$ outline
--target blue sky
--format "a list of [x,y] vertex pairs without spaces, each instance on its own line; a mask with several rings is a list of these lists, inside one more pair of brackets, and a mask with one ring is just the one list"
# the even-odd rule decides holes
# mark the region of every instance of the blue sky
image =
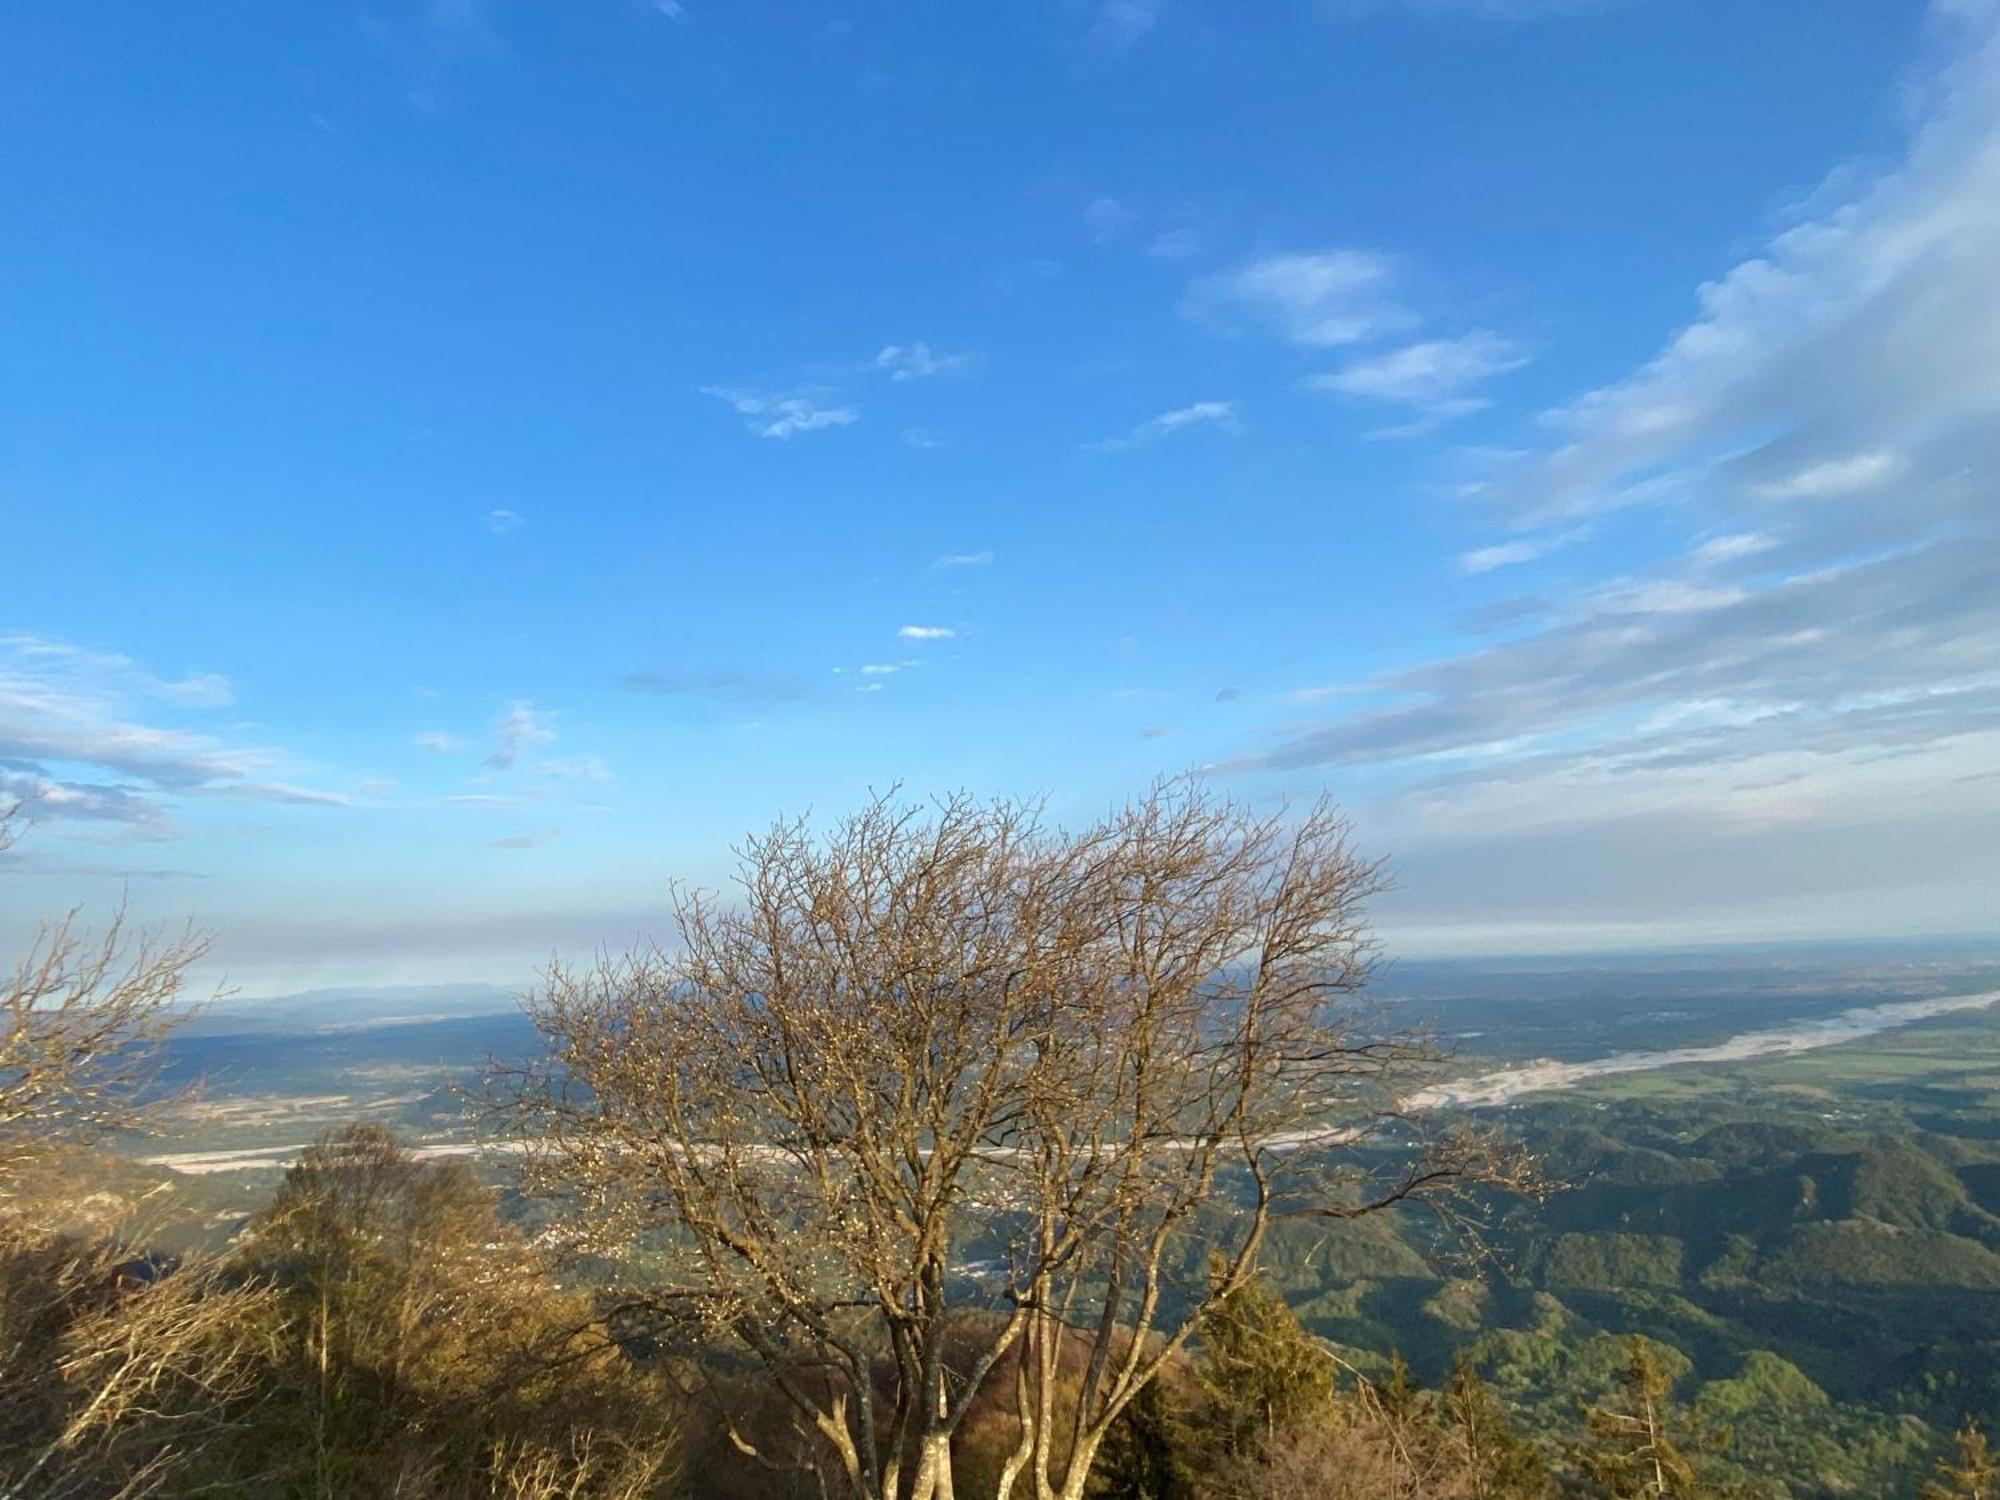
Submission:
[[436,979],[523,980],[551,949],[628,941],[655,922],[669,877],[721,881],[731,841],[780,812],[851,810],[872,788],[1042,795],[1069,820],[1189,768],[1260,804],[1332,791],[1401,880],[1379,915],[1394,949],[1438,953],[1992,931],[2000,889],[2000,21],[1991,3],[1443,0],[1014,0],[989,6],[394,0],[363,6],[30,4],[0,20],[0,536],[0,780],[33,822],[0,866],[0,938],[73,901],[206,924],[229,977],[249,989]]

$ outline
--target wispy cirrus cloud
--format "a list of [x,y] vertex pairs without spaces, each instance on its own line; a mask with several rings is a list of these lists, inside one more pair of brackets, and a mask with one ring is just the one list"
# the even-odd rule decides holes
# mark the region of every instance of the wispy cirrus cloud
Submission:
[[1874,451],[1814,461],[1782,477],[1755,482],[1750,491],[1760,498],[1782,500],[1833,498],[1860,493],[1881,485],[1896,475],[1902,464],[1897,454],[1886,451]]
[[845,427],[856,422],[861,414],[855,406],[830,402],[819,392],[764,393],[723,386],[703,386],[700,392],[725,403],[745,419],[746,428],[756,436],[783,441],[804,433]]
[[1521,537],[1461,552],[1457,560],[1460,572],[1471,576],[1534,561],[1570,545],[1582,538],[1586,531],[1581,527]]
[[1475,389],[1498,375],[1525,366],[1530,356],[1520,344],[1482,328],[1454,337],[1422,340],[1352,362],[1338,370],[1307,377],[1308,388],[1345,397],[1397,404],[1417,410],[1426,420],[1400,431],[1426,430],[1439,422],[1483,410],[1492,402]]
[[1290,252],[1262,256],[1193,283],[1183,301],[1183,311],[1193,318],[1226,329],[1257,328],[1301,348],[1321,350],[1355,345],[1404,330],[1416,319],[1395,297],[1395,265],[1388,256],[1355,248],[1333,248],[1310,252]]
[[185,722],[233,703],[233,684],[217,673],[162,678],[128,657],[24,633],[0,637],[0,799],[26,801],[31,818],[119,823],[135,831],[159,834],[172,830],[172,809],[196,799],[225,798],[284,804],[346,805],[346,795],[297,783],[290,758],[275,748],[235,744],[218,729]]
[[1117,451],[1146,445],[1177,433],[1200,427],[1213,427],[1232,432],[1239,430],[1238,403],[1232,400],[1205,400],[1167,411],[1138,424],[1126,435],[1097,441],[1086,446],[1103,451]]
[[[922,663],[913,657],[891,662],[870,662],[861,664],[854,673],[861,679],[855,686],[855,692],[872,694],[882,691],[886,684],[887,679],[919,669]],[[953,631],[946,631],[942,634],[903,635],[905,639],[916,641],[945,639],[957,633]],[[837,676],[846,676],[846,669],[836,666],[832,672]],[[905,629],[934,630],[934,627],[907,627]]]
[[[1354,355],[1343,366],[1306,375],[1299,383],[1305,389],[1350,399],[1400,406],[1416,414],[1412,419],[1370,434],[1379,437],[1415,436],[1492,404],[1479,386],[1530,361],[1522,343],[1485,328],[1410,340],[1410,331],[1432,320],[1411,309],[1400,294],[1398,263],[1380,252],[1340,247],[1263,256],[1194,282],[1183,297],[1182,310],[1188,316],[1226,332],[1260,331],[1302,350],[1320,352],[1375,346],[1376,352]],[[1397,337],[1407,340],[1393,347],[1380,347]]]
[[924,341],[908,344],[891,344],[882,348],[871,363],[871,368],[897,382],[972,374],[979,366],[979,356],[968,352],[942,353],[934,350]]
[[1092,25],[1091,38],[1098,44],[1114,50],[1122,50],[1132,47],[1154,30],[1158,23],[1164,0],[1100,0]]
[[995,554],[989,550],[943,554],[933,561],[933,567],[945,569],[978,568],[988,566],[995,561]]
[[[1902,161],[1872,175],[1852,171],[1757,253],[1698,290],[1694,317],[1636,370],[1547,414],[1548,446],[1497,458],[1478,495],[1515,533],[1460,557],[1468,573],[1526,561],[1643,508],[1653,559],[1637,565],[1623,546],[1616,577],[1578,576],[1564,595],[1495,602],[1510,638],[1383,673],[1339,701],[1340,712],[1284,727],[1233,765],[1268,771],[1364,770],[1386,788],[1374,818],[1416,850],[1452,848],[1461,868],[1506,866],[1517,889],[1537,867],[1548,891],[1567,889],[1557,859],[1643,861],[1640,849],[1701,851],[1728,865],[1732,890],[1753,872],[1774,890],[1815,889],[1822,913],[1870,913],[1893,886],[1964,913],[2000,899],[1999,866],[1977,870],[1957,853],[2000,831],[2000,783],[1974,776],[2000,758],[2000,283],[2000,9],[1948,4],[1932,15],[1946,63],[1910,91],[1921,102]],[[1665,888],[1632,878],[1635,909]]]
[[1953,61],[1911,91],[1927,102],[1899,167],[1870,177],[1847,173],[1848,191],[1775,235],[1759,252],[1698,289],[1696,315],[1642,368],[1547,415],[1558,445],[1501,476],[1500,492],[1512,509],[1531,515],[1576,515],[1663,502],[1763,518],[1787,502],[1811,507],[1784,524],[1828,536],[1880,529],[1899,534],[1973,509],[1967,489],[1985,484],[1991,468],[2000,377],[1993,330],[2000,325],[2000,207],[2000,49],[1991,5],[1939,5],[1933,28],[1949,35]]
[[955,627],[919,624],[905,624],[898,628],[897,635],[900,639],[918,642],[926,642],[953,639],[959,634]]
[[1276,746],[1242,762],[1270,767],[1356,765],[1455,756],[1480,760],[1491,745],[1511,746],[1502,763],[1520,763],[1527,749],[1632,769],[1731,759],[1750,751],[1892,751],[1942,738],[2000,730],[2000,623],[1981,591],[2000,597],[2000,557],[1926,548],[1762,584],[1711,585],[1683,578],[1622,579],[1593,587],[1545,626],[1512,642],[1407,668],[1363,684],[1354,696],[1373,703],[1337,720],[1292,731]]
[[531,700],[519,699],[511,701],[496,728],[493,746],[483,760],[491,768],[504,770],[515,768],[524,753],[536,746],[551,743],[556,739],[550,714],[537,708]]

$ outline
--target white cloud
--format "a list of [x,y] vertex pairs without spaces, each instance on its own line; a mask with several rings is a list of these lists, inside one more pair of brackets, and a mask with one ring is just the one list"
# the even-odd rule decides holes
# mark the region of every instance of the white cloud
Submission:
[[900,638],[913,641],[929,641],[955,638],[957,634],[956,628],[942,626],[906,624],[900,627],[897,633]]
[[922,450],[936,449],[945,446],[945,437],[929,429],[921,427],[911,427],[904,430],[899,437],[906,446]]
[[1469,575],[1485,573],[1504,567],[1517,565],[1538,559],[1579,539],[1582,533],[1576,529],[1530,537],[1524,537],[1463,552],[1458,559],[1460,571]]
[[1886,452],[1871,452],[1815,462],[1779,480],[1759,482],[1752,487],[1754,494],[1771,499],[1817,499],[1848,495],[1874,488],[1895,474],[1899,467],[1895,454]]
[[1116,49],[1124,49],[1134,45],[1152,31],[1157,24],[1162,0],[1101,0],[1092,30],[1093,39],[1103,45]]
[[488,511],[484,519],[485,528],[495,537],[504,537],[510,535],[525,525],[525,517],[513,510],[501,508]]
[[851,406],[822,404],[816,396],[804,393],[769,395],[723,387],[702,387],[702,392],[726,403],[745,418],[748,430],[761,437],[785,440],[801,433],[848,426],[858,420],[859,410]]
[[1619,576],[1576,581],[1567,596],[1535,600],[1506,637],[1386,673],[1233,763],[1268,773],[1345,769],[1380,793],[1356,815],[1395,851],[1404,887],[1434,886],[1429,907],[1524,921],[1650,923],[1652,934],[1756,935],[1780,923],[1821,933],[1931,930],[2000,908],[2000,777],[2000,389],[2000,7],[1947,4],[1932,11],[1944,67],[1908,90],[1920,102],[1903,159],[1887,171],[1838,173],[1804,216],[1697,293],[1693,316],[1649,362],[1550,413],[1548,448],[1491,456],[1470,494],[1518,530],[1460,559],[1469,572],[1530,560],[1574,535],[1581,518],[1646,508],[1646,518],[1593,523],[1618,535]]
[[1253,260],[1192,286],[1184,310],[1200,319],[1227,323],[1247,321],[1296,345],[1319,350],[1362,343],[1407,328],[1415,319],[1393,298],[1394,268],[1387,256],[1357,249],[1337,248],[1314,252],[1276,254]]
[[1106,195],[1099,195],[1086,207],[1084,215],[1086,230],[1092,242],[1101,245],[1111,244],[1123,235],[1136,218],[1134,212],[1116,198]]
[[1467,414],[1490,405],[1486,398],[1471,394],[1471,388],[1528,362],[1528,355],[1517,344],[1482,328],[1457,337],[1417,342],[1349,364],[1341,370],[1308,378],[1308,387],[1345,396],[1400,403],[1443,417]]
[[1594,614],[1637,616],[1669,616],[1705,613],[1742,603],[1751,596],[1747,589],[1672,578],[1616,579],[1592,589],[1584,596],[1583,609]]
[[995,560],[995,555],[992,551],[982,550],[973,552],[945,554],[934,560],[933,566],[939,568],[969,568],[982,567],[992,564]]
[[977,368],[979,356],[968,353],[943,354],[933,351],[927,343],[919,341],[908,345],[887,344],[872,361],[872,368],[889,375],[892,381],[899,382],[943,376],[967,375]]
[[418,747],[436,754],[446,754],[455,753],[469,748],[469,743],[459,737],[443,731],[425,731],[414,736],[412,743]]
[[1735,561],[1768,551],[1777,544],[1769,535],[1755,532],[1740,532],[1713,537],[1702,543],[1689,554],[1689,561],[1697,567],[1710,567]]
[[530,700],[520,699],[511,702],[497,727],[494,747],[485,758],[486,765],[498,769],[510,769],[516,765],[524,751],[532,746],[551,742],[556,738],[547,712],[537,709]]
[[1161,414],[1144,424],[1147,431],[1159,434],[1167,434],[1192,426],[1208,424],[1231,425],[1236,420],[1236,403],[1232,401],[1210,401],[1199,402]]
[[1233,401],[1205,400],[1162,413],[1138,425],[1122,437],[1102,440],[1089,446],[1102,450],[1121,450],[1140,446],[1194,427],[1213,426],[1232,432],[1238,430],[1237,403]]
[[229,743],[214,730],[157,721],[227,707],[235,696],[229,680],[212,672],[162,678],[127,657],[24,634],[0,637],[0,799],[29,799],[29,817],[119,822],[138,832],[161,834],[172,829],[171,810],[184,799],[223,798],[294,804],[345,805],[347,797],[284,780],[289,759],[275,749]]
[[14,674],[16,681],[25,681],[31,676],[64,683],[73,692],[88,693],[102,702],[119,697],[166,701],[189,707],[214,708],[229,706],[235,698],[233,682],[222,674],[199,672],[168,679],[149,672],[125,655],[98,651],[23,633],[0,635],[0,669]]
[[[1643,368],[1550,414],[1564,442],[1509,480],[1510,499],[1522,510],[1573,514],[1656,500],[1732,510],[1795,497],[1825,503],[1822,531],[1909,527],[1962,511],[1968,464],[1977,476],[1994,451],[2000,384],[1995,332],[2000,323],[2000,57],[1992,6],[1943,5],[1932,14],[1954,61],[1909,92],[1928,104],[1898,168],[1876,174],[1838,173],[1804,218],[1697,292],[1696,316]],[[1666,473],[1676,482],[1664,492],[1637,482]]]
[[1163,231],[1154,238],[1147,248],[1149,254],[1160,259],[1184,259],[1198,254],[1203,246],[1200,234],[1194,229],[1183,227]]

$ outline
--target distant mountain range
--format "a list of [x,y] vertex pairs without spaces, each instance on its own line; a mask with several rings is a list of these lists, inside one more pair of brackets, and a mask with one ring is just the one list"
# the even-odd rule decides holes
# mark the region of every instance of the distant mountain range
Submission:
[[521,993],[493,985],[443,984],[439,985],[312,990],[288,995],[226,998],[202,1009],[186,1024],[183,1035],[227,1035],[325,1032],[517,1013]]

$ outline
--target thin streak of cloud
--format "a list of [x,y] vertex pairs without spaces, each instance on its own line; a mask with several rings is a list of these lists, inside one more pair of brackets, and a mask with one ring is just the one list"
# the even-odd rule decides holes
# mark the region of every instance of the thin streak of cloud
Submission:
[[1124,436],[1102,440],[1086,446],[1102,451],[1118,451],[1143,446],[1184,431],[1206,426],[1229,432],[1240,431],[1237,402],[1231,400],[1204,400],[1162,413],[1139,424]]
[[[128,657],[25,634],[0,637],[0,768],[14,792],[31,788],[31,817],[119,823],[136,836],[165,837],[176,830],[169,810],[181,799],[220,798],[280,804],[342,806],[351,800],[343,794],[302,785],[291,777],[289,758],[275,749],[232,744],[210,731],[155,722],[159,717],[197,715],[231,705],[235,692],[228,679],[210,672],[169,679],[148,671]],[[245,726],[222,726],[234,734]]]
[[747,430],[766,439],[787,440],[800,434],[849,426],[859,419],[859,410],[851,405],[823,403],[817,396],[808,393],[766,394],[719,386],[701,387],[702,393],[724,402],[745,419]]
[[888,375],[893,383],[970,374],[978,368],[979,356],[969,353],[937,353],[926,342],[918,341],[907,345],[890,344],[884,347],[872,362],[872,369]]
[[1480,411],[1490,404],[1489,398],[1473,393],[1473,388],[1498,375],[1525,366],[1529,357],[1521,346],[1487,330],[1476,330],[1457,337],[1423,340],[1351,363],[1340,370],[1308,377],[1307,387],[1341,396],[1407,405],[1440,420]]
[[1534,536],[1521,537],[1464,552],[1459,555],[1458,566],[1461,572],[1468,575],[1477,575],[1534,561],[1573,544],[1585,534],[1580,528]]

